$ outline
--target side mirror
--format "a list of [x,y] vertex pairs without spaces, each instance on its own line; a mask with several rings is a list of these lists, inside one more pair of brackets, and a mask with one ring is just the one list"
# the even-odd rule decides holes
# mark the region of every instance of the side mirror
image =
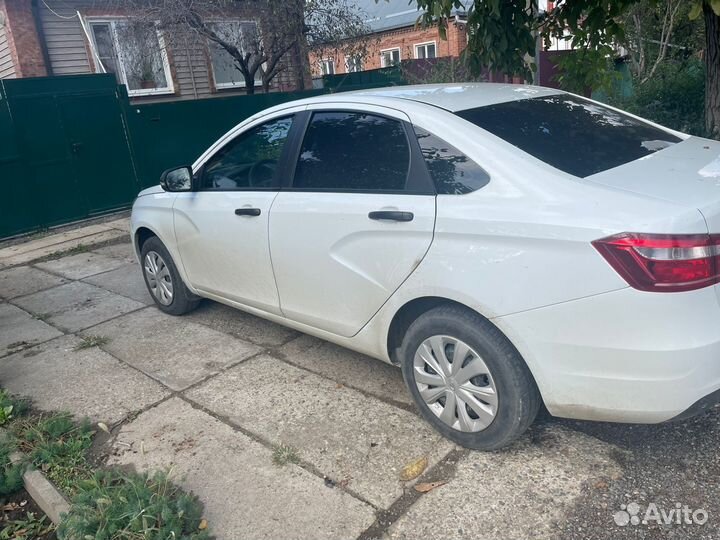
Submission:
[[172,192],[184,192],[192,190],[192,185],[193,175],[191,167],[186,166],[166,170],[162,174],[160,180],[160,185],[165,191]]

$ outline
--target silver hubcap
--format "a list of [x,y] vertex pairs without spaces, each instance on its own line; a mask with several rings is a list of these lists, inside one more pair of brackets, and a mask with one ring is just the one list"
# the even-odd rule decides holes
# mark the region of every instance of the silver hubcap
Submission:
[[497,411],[498,401],[496,387],[489,370],[482,358],[464,342],[452,337],[438,335],[426,339],[420,346],[415,355],[413,365],[415,383],[420,394],[430,410],[447,425],[462,432],[478,432],[488,427],[494,419]]
[[151,251],[146,254],[144,262],[144,270],[148,285],[151,292],[157,300],[159,302],[164,305],[171,305],[173,298],[173,287],[172,278],[168,268],[162,257],[157,252]]

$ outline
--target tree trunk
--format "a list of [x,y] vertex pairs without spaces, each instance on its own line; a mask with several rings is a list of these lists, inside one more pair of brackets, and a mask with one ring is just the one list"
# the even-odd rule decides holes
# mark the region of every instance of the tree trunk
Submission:
[[246,94],[251,95],[255,94],[255,84],[254,73],[250,76],[244,75],[245,83]]
[[703,6],[704,17],[706,28],[706,49],[705,60],[706,72],[705,95],[705,124],[709,136],[720,139],[720,17],[713,12],[709,2],[705,2]]

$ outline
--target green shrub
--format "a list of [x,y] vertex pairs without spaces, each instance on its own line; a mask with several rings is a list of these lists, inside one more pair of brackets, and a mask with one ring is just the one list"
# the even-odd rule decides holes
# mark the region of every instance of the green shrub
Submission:
[[87,453],[92,444],[93,431],[88,421],[77,424],[69,413],[60,413],[45,417],[35,418],[20,422],[15,431],[20,449],[27,454],[30,462],[36,467],[42,470],[53,483],[68,494],[73,495],[78,480],[90,477],[90,466],[87,460]]
[[7,441],[0,442],[0,497],[5,497],[14,493],[23,487],[23,481],[22,477],[23,471],[23,466],[14,464],[10,460],[10,455],[14,449],[13,445]]
[[204,540],[210,538],[205,522],[202,518],[202,506],[196,497],[184,492],[169,481],[167,474],[159,472],[152,476],[147,474],[125,473],[115,469],[97,472],[91,479],[80,482],[79,489],[72,502],[70,511],[64,518],[58,529],[58,537],[62,540],[84,540],[89,537],[98,540]]
[[704,121],[704,90],[705,78],[704,65],[699,60],[693,59],[685,62],[667,62],[661,65],[651,79],[642,84],[634,82],[634,95],[629,98],[612,100],[619,107],[668,127],[699,136],[707,136]]

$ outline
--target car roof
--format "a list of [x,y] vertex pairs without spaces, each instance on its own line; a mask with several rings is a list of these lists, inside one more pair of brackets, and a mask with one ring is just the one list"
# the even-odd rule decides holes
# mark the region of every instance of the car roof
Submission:
[[537,86],[527,85],[496,83],[448,83],[421,85],[398,86],[331,94],[310,98],[306,103],[319,103],[336,101],[340,98],[350,101],[361,101],[362,97],[384,98],[383,100],[407,100],[419,102],[438,107],[453,112],[500,103],[565,93],[559,90]]

